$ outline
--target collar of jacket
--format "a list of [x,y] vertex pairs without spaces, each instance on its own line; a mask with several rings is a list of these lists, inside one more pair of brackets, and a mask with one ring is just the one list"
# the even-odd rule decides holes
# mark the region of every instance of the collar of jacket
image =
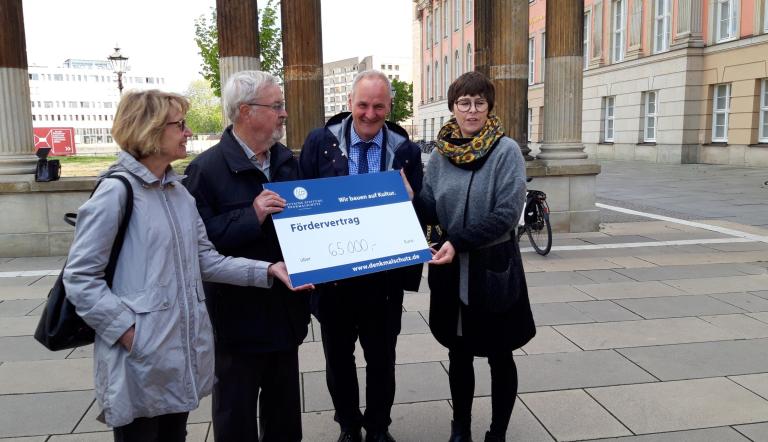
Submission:
[[[222,134],[221,147],[223,156],[228,166],[233,173],[239,173],[248,170],[259,170],[246,156],[241,146],[235,138],[233,134],[233,126],[229,125]],[[273,172],[279,168],[282,164],[294,157],[291,151],[279,143],[275,143],[270,149],[270,168]]]
[[[344,156],[348,156],[349,141],[347,137],[349,125],[352,123],[352,116],[351,112],[342,112],[330,118],[326,124],[326,128],[339,142],[339,147]],[[384,141],[388,152],[387,159],[387,164],[391,163],[390,154],[393,155],[399,147],[409,140],[407,132],[400,126],[387,120],[384,127]]]
[[[119,151],[117,162],[110,166],[106,171],[99,175],[100,178],[113,171],[125,170],[139,180],[143,186],[160,185],[160,179],[151,172],[141,163],[128,153],[124,151]],[[177,174],[170,165],[166,170],[166,183],[174,184],[183,180],[187,176]]]

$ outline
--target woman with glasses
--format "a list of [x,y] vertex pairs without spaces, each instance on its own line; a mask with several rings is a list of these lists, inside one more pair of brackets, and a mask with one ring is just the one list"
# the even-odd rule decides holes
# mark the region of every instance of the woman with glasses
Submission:
[[124,215],[128,196],[127,187],[116,179],[102,179],[92,196],[79,210],[75,235],[64,274],[64,282],[69,300],[75,305],[77,312],[96,332],[94,347],[94,371],[96,399],[102,411],[99,419],[113,428],[115,441],[185,441],[188,412],[198,407],[201,398],[211,393],[214,376],[213,337],[201,280],[241,285],[269,287],[274,276],[290,287],[285,265],[219,255],[209,240],[194,201],[170,165],[172,161],[186,157],[186,142],[192,134],[183,120],[190,104],[183,96],[154,90],[125,93],[116,111],[112,135],[122,150],[106,174],[118,174],[129,180],[133,194],[133,209],[110,287],[105,280],[105,271],[118,228]]
[[504,441],[517,392],[517,374],[512,352],[529,341],[535,334],[521,258],[514,230],[522,212],[525,195],[525,165],[518,143],[504,135],[501,121],[493,113],[495,90],[493,84],[480,72],[469,72],[454,80],[448,91],[448,106],[454,116],[438,132],[435,148],[428,163],[423,186],[418,203],[427,223],[440,225],[443,236],[433,247],[434,256],[429,266],[430,308],[429,325],[436,339],[449,349],[449,381],[453,406],[453,417],[450,442],[471,441],[471,414],[474,391],[473,357],[487,357],[491,370],[492,414],[490,429],[485,435],[485,441]]

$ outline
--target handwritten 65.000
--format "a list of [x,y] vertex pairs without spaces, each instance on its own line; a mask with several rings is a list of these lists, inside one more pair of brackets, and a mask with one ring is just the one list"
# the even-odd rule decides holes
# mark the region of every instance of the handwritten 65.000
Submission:
[[343,255],[347,253],[357,253],[364,252],[369,250],[369,243],[364,239],[357,240],[350,240],[346,242],[340,241],[328,244],[328,249],[330,256],[339,256]]

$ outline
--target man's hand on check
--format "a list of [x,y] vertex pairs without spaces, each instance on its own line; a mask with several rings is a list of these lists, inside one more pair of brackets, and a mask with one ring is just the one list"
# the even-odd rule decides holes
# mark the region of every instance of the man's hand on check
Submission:
[[281,212],[285,206],[286,201],[273,191],[268,190],[264,190],[253,200],[253,207],[256,213],[259,223],[262,224],[268,215]]
[[305,284],[297,287],[293,287],[287,271],[287,268],[284,262],[280,261],[269,266],[268,269],[268,275],[278,279],[286,285],[290,290],[295,291],[313,290],[315,288],[313,284]]
[[450,241],[446,241],[439,250],[435,250],[434,248],[430,248],[433,254],[432,260],[427,264],[440,265],[448,264],[452,262],[456,252],[453,246]]

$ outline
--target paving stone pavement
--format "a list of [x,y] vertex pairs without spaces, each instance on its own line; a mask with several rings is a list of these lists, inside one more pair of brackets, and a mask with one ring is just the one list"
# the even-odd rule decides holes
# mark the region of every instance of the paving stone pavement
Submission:
[[[666,221],[646,221],[604,225],[600,233],[555,235],[555,248],[545,259],[529,252],[523,254],[538,333],[535,339],[515,354],[519,376],[519,394],[506,440],[513,441],[570,441],[593,440],[628,442],[731,441],[768,441],[768,258],[768,246],[762,241],[709,244],[694,241],[712,237],[712,231]],[[30,337],[52,277],[63,262],[63,258],[20,258],[0,261],[0,441],[110,441],[112,433],[94,419],[98,412],[93,396],[91,347],[53,353],[43,349]],[[442,441],[449,437],[451,414],[447,351],[432,338],[428,326],[429,293],[425,281],[419,291],[405,294],[403,328],[398,344],[397,388],[391,432],[398,441]],[[334,441],[339,435],[325,381],[325,366],[317,321],[313,321],[309,335],[300,350],[304,434],[307,441]],[[490,371],[484,358],[476,359],[476,398],[473,411],[473,431],[477,440],[490,424]],[[210,397],[190,416],[188,441],[213,441],[210,423]],[[727,227],[766,238],[768,229],[729,222]],[[365,380],[365,363],[359,348],[356,357],[361,385]],[[626,242],[649,242],[647,247],[603,248]],[[652,246],[668,239],[693,240],[693,244]],[[558,249],[575,243],[595,247],[584,252]]]

